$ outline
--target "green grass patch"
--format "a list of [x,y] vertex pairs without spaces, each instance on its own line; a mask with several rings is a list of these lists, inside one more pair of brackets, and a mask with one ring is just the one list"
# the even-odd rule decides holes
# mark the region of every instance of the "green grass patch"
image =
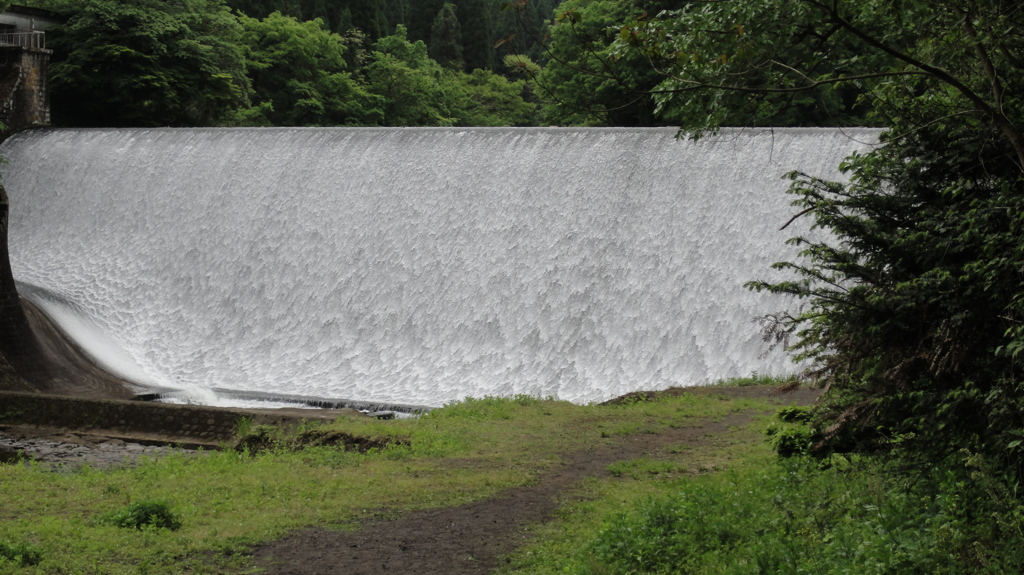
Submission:
[[755,372],[751,376],[730,378],[717,381],[713,385],[729,387],[738,387],[767,386],[776,387],[793,382],[793,377],[781,377],[762,375]]
[[[1024,573],[1024,506],[1010,484],[988,471],[980,457],[964,452],[940,465],[909,475],[901,460],[835,455],[824,461],[803,457],[778,458],[761,435],[766,422],[759,421],[746,428],[731,430],[722,445],[681,450],[661,460],[642,458],[612,465],[613,479],[588,481],[581,492],[589,498],[563,506],[556,520],[534,527],[534,543],[517,551],[500,574],[567,574],[586,575],[627,574],[945,573]],[[785,409],[782,418],[799,422],[803,417]]]
[[[559,454],[591,446],[618,435],[691,425],[703,419],[717,420],[739,409],[768,410],[767,402],[703,397],[690,394],[628,405],[586,406],[529,397],[466,399],[416,419],[381,421],[365,418],[342,419],[330,425],[311,426],[289,433],[240,422],[239,431],[260,441],[196,457],[174,456],[142,462],[138,467],[109,470],[88,469],[57,474],[37,465],[0,465],[4,496],[0,501],[0,538],[45,550],[35,565],[0,563],[0,573],[39,574],[233,573],[249,568],[247,550],[254,544],[274,539],[293,529],[309,525],[342,527],[366,518],[397,515],[410,510],[462,504],[493,495],[502,489],[529,484],[539,473],[559,461]],[[176,531],[140,512],[142,529],[118,527],[135,522],[111,519],[133,516],[142,502],[159,502],[180,526]],[[660,462],[649,469],[624,470],[622,475],[652,475],[667,478],[698,471],[689,465],[656,470]],[[365,450],[353,445],[370,438],[377,442]],[[707,460],[708,469],[721,462]]]
[[181,527],[181,522],[166,501],[154,500],[142,500],[119,509],[108,512],[99,517],[98,522],[122,528],[137,529],[166,529],[174,531]]
[[10,543],[0,539],[0,568],[5,564],[16,567],[24,567],[36,565],[42,560],[43,552],[41,548],[24,542],[18,543]]

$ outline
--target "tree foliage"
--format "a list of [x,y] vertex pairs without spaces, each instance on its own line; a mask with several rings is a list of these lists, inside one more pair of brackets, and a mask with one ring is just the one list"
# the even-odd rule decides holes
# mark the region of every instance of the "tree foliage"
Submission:
[[246,56],[246,65],[252,81],[252,109],[241,111],[240,123],[259,125],[286,125],[305,126],[359,124],[379,124],[382,120],[381,102],[358,84],[346,70],[348,66],[345,55],[348,50],[342,37],[326,30],[320,20],[302,22],[276,12],[262,20],[240,16],[243,31],[241,37]]
[[248,85],[243,61],[236,43],[240,27],[221,0],[182,0],[171,3],[157,0],[135,0],[128,3],[111,0],[50,0],[42,5],[70,18],[68,24],[49,34],[48,44],[55,54],[49,70],[54,121],[62,125],[85,126],[172,125],[213,125],[219,122],[234,109],[244,104]]
[[375,43],[371,63],[365,67],[369,91],[382,97],[384,101],[384,121],[386,125],[409,126],[503,126],[528,124],[532,122],[534,106],[524,100],[525,83],[521,81],[511,82],[486,70],[475,70],[470,74],[445,69],[427,55],[427,46],[421,41],[410,42],[404,28],[400,26],[394,35],[382,39]]
[[785,5],[767,1],[742,3],[729,0],[723,3],[696,2],[653,18],[643,17],[621,28],[616,52],[620,57],[640,55],[665,77],[655,91],[660,113],[669,115],[687,127],[700,131],[718,126],[837,126],[863,124],[868,109],[857,100],[871,80],[893,72],[891,55],[873,50],[855,34],[844,33],[816,2],[800,1]]
[[459,74],[458,79],[463,95],[463,103],[457,115],[457,126],[536,126],[536,105],[525,100],[528,90],[525,80],[511,81],[502,76],[479,68],[467,74]]
[[627,52],[620,56],[612,52],[617,30],[622,23],[637,17],[643,12],[635,3],[618,0],[566,0],[557,9],[546,52],[546,66],[534,76],[538,92],[545,100],[543,115],[547,124],[575,125],[650,126],[658,123],[654,116],[655,107],[650,91],[663,79],[636,50]]
[[493,0],[457,0],[456,4],[458,18],[462,26],[463,54],[467,70],[481,69],[494,71],[497,66],[494,45],[497,39],[494,33],[493,21],[497,13],[496,4]]
[[326,28],[337,33],[343,33],[354,27],[374,34],[374,38],[387,34],[387,22],[383,15],[383,2],[379,0],[354,0],[343,2],[337,2],[329,0],[226,0],[231,9],[252,18],[261,20],[276,12],[303,21],[321,20]]
[[[704,126],[842,126],[872,124],[866,115],[871,107],[859,99],[864,87],[853,83],[829,84],[801,90],[766,91],[773,81],[762,69],[764,60],[743,69],[738,65],[746,56],[760,57],[772,64],[785,65],[785,61],[809,71],[821,65],[820,46],[805,42],[808,31],[790,27],[789,10],[762,1],[743,6],[719,6],[720,2],[690,2],[681,9],[675,0],[566,0],[557,7],[541,56],[533,57],[545,70],[534,77],[538,92],[545,101],[545,120],[557,124],[646,126],[671,124],[693,126],[699,118]],[[858,47],[845,40],[833,48],[828,67],[847,57],[856,59]],[[724,74],[749,89],[728,85],[716,90],[709,89],[731,58],[734,66]],[[507,10],[525,21],[529,3],[523,0],[509,4]],[[698,70],[696,49],[707,51],[710,71]],[[760,44],[733,47],[735,37]],[[735,21],[756,22],[753,33]],[[522,43],[514,37],[506,40],[510,48]],[[680,82],[680,74],[694,76],[689,83]],[[739,60],[728,52],[729,48],[739,52]]]
[[793,174],[797,208],[830,235],[822,241],[797,238],[806,259],[778,265],[794,272],[794,280],[775,283],[755,282],[752,287],[798,296],[805,304],[800,312],[769,317],[769,332],[783,340],[791,335],[799,357],[812,362],[807,376],[826,386],[828,402],[819,412],[820,448],[889,448],[900,445],[920,455],[943,457],[959,449],[981,450],[1020,474],[1019,451],[1024,439],[1024,391],[1020,383],[1019,351],[1024,347],[1024,245],[1021,240],[1024,148],[1021,143],[1024,36],[1024,12],[1015,4],[992,0],[872,2],[801,0],[793,2],[730,0],[696,3],[652,19],[641,19],[621,29],[618,50],[639,50],[666,75],[658,88],[660,105],[677,110],[686,130],[696,135],[733,121],[737,96],[746,98],[745,118],[771,123],[809,94],[831,110],[830,98],[851,88],[870,109],[870,117],[888,126],[882,148],[847,160],[848,183],[825,182],[803,174]]
[[[457,60],[444,59],[447,69],[429,56],[424,42],[411,42],[400,25],[392,35],[380,36],[368,51],[369,36],[354,27],[341,34],[330,31],[323,19],[304,20],[275,11],[259,18],[230,13],[222,0],[33,0],[35,6],[53,9],[69,18],[66,24],[50,32],[50,45],[55,51],[52,68],[52,116],[55,124],[67,126],[193,126],[220,125],[271,126],[386,125],[418,126],[473,125],[495,126],[532,124],[535,106],[524,99],[530,94],[524,82],[512,82],[483,69],[463,74]],[[442,21],[453,24],[448,46],[457,58],[459,45],[456,5],[447,3]],[[284,2],[291,11],[318,13],[330,6],[315,2]],[[235,3],[255,11],[282,4],[274,0]]]
[[497,59],[501,59],[510,54],[521,54],[537,61],[544,61],[546,48],[548,42],[550,21],[558,3],[552,0],[516,0],[500,3],[494,26],[494,36],[497,41],[495,49]]
[[445,2],[432,23],[429,47],[429,55],[440,64],[445,67],[461,71],[464,65],[461,27],[456,12],[455,4]]
[[447,126],[455,123],[451,108],[450,89],[442,81],[444,75],[442,67],[428,57],[426,44],[421,41],[409,42],[405,28],[400,26],[394,35],[381,39],[374,44],[371,62],[365,70],[371,92],[383,98],[384,119],[385,125],[404,126]]
[[1010,451],[1024,426],[1018,359],[1021,281],[1024,257],[1021,242],[1022,182],[1005,146],[992,146],[994,133],[973,125],[921,126],[897,139],[889,135],[886,147],[848,161],[851,183],[843,185],[794,174],[798,206],[813,213],[817,225],[833,233],[832,241],[803,242],[808,261],[779,265],[796,272],[797,280],[756,286],[804,298],[808,303],[799,315],[781,318],[785,329],[797,329],[796,350],[814,363],[809,375],[830,386],[830,402],[821,410],[824,448],[885,448],[897,441],[921,453],[944,456],[958,449],[982,449],[1011,463]]

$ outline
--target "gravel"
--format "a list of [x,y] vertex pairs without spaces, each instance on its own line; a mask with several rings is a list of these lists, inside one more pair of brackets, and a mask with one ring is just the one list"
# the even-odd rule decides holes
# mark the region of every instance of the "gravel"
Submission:
[[91,468],[102,469],[137,465],[145,458],[154,459],[176,454],[188,456],[199,456],[209,452],[162,445],[148,445],[120,440],[115,438],[93,438],[69,433],[63,438],[20,437],[0,430],[0,464],[37,465],[50,471],[76,471],[87,465]]

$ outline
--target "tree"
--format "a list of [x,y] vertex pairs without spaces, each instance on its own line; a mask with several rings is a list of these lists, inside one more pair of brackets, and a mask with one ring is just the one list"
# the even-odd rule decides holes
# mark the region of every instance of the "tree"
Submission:
[[510,81],[504,77],[482,69],[476,69],[469,73],[456,76],[462,92],[462,102],[455,114],[457,126],[536,126],[536,105],[525,100],[524,96],[527,90],[527,86],[524,80]]
[[403,23],[408,39],[414,42],[418,41],[429,42],[430,38],[432,23],[444,4],[444,0],[410,0],[408,7],[407,21]]
[[808,260],[779,265],[796,273],[794,280],[775,283],[755,282],[754,287],[801,297],[807,302],[800,314],[777,316],[772,327],[782,334],[795,331],[795,351],[813,363],[807,375],[829,387],[828,402],[820,409],[821,449],[888,449],[894,438],[917,453],[940,458],[965,448],[984,451],[1008,464],[1020,465],[1012,450],[1024,427],[1024,394],[1018,378],[1022,320],[1020,271],[1024,266],[1020,213],[1024,207],[1024,186],[1006,146],[992,146],[994,132],[973,125],[932,123],[894,126],[903,136],[889,135],[883,149],[848,160],[849,184],[836,184],[796,173],[792,192],[797,195],[797,206],[814,215],[816,225],[832,232],[829,241],[801,241]]
[[321,126],[326,125],[377,125],[383,120],[382,99],[368,93],[346,70],[346,39],[325,29],[321,20],[303,22],[276,12],[262,20],[241,16],[240,20],[243,30],[240,39],[244,46],[246,65],[252,80],[252,109],[241,112],[235,123],[254,125]]
[[658,123],[654,116],[655,104],[649,92],[664,78],[646,62],[638,51],[627,52],[623,57],[613,56],[613,44],[617,37],[617,29],[623,22],[641,16],[642,10],[629,0],[567,0],[558,7],[546,52],[547,63],[535,77],[537,94],[544,100],[543,114],[545,123],[563,125],[650,126]]
[[[940,2],[858,3],[847,0],[801,0],[781,6],[773,0],[746,2],[727,0],[723,2],[697,2],[655,18],[640,19],[622,27],[617,53],[628,54],[638,51],[667,78],[656,89],[660,106],[677,109],[683,126],[696,133],[724,125],[735,125],[737,95],[745,96],[746,117],[769,118],[790,108],[807,94],[819,98],[830,113],[844,113],[835,104],[849,105],[852,98],[872,103],[870,118],[885,125],[912,110],[893,106],[923,101],[950,90],[959,96],[956,113],[981,114],[1000,127],[1024,164],[1024,146],[1018,132],[1004,116],[1003,109],[1013,103],[999,78],[998,65],[1010,71],[1019,60],[1012,45],[1017,34],[1007,21],[1021,16],[998,0],[944,0]],[[997,29],[1010,35],[997,41],[992,35]],[[994,51],[984,47],[991,40]]]
[[399,26],[394,35],[380,39],[374,45],[371,61],[365,68],[369,91],[382,97],[384,101],[384,124],[394,126],[497,126],[522,125],[532,121],[534,106],[524,101],[522,95],[525,90],[524,82],[511,82],[486,70],[475,70],[470,74],[445,69],[428,57],[426,45],[421,41],[409,42],[404,27]]
[[372,39],[378,39],[388,34],[392,26],[388,21],[386,14],[387,8],[383,0],[359,0],[346,4],[344,10],[348,11],[351,19],[344,28],[339,28],[339,32],[350,28],[349,27],[358,29],[364,32]]
[[461,29],[454,4],[445,2],[433,22],[429,46],[429,54],[431,58],[446,68],[461,70],[464,66]]
[[57,124],[76,126],[106,126],[215,125],[237,107],[244,104],[248,86],[242,57],[234,42],[239,32],[238,24],[220,0],[182,0],[171,3],[155,0],[137,0],[127,3],[110,0],[52,0],[41,4],[68,17],[68,22],[49,34],[48,45],[55,53],[49,70],[53,121]]
[[309,21],[320,19],[326,29],[340,34],[357,27],[370,35],[375,39],[385,34],[388,27],[387,21],[383,14],[383,0],[353,0],[342,2],[323,0],[227,0],[228,6],[251,18],[262,19],[276,12],[293,17],[300,21]]
[[456,1],[458,18],[462,25],[462,44],[466,70],[480,69],[493,71],[496,67],[496,63],[494,45],[497,39],[493,30],[493,22],[496,11],[495,7],[484,0],[460,0]]
[[496,59],[504,60],[505,56],[519,54],[539,63],[546,62],[546,47],[549,40],[549,30],[550,20],[558,3],[553,0],[516,0],[509,2],[498,2],[494,26],[494,30]]
[[759,119],[782,114],[795,96],[852,89],[871,107],[870,116],[888,126],[883,147],[845,162],[849,183],[824,182],[802,174],[793,174],[796,205],[832,236],[819,242],[797,237],[807,259],[778,265],[795,273],[791,282],[754,282],[751,287],[795,295],[805,302],[801,312],[768,317],[769,333],[782,341],[794,336],[798,357],[812,361],[806,376],[826,386],[828,402],[819,411],[820,447],[886,449],[897,443],[929,457],[941,458],[962,448],[980,450],[1021,477],[1019,451],[1024,439],[1024,391],[1019,380],[1021,351],[1024,347],[1024,246],[1021,214],[1024,210],[1024,147],[1021,142],[1024,84],[1024,12],[1016,5],[993,0],[902,1],[898,3],[808,0],[790,2],[728,0],[696,4],[652,19],[639,20],[621,30],[618,50],[638,50],[667,77],[657,88],[660,104],[678,110],[685,129],[695,136],[729,122],[736,112],[725,104],[744,93]]
[[451,109],[450,87],[442,84],[443,70],[439,65],[428,57],[426,45],[422,41],[408,42],[405,27],[399,26],[395,34],[378,40],[374,45],[370,64],[365,68],[369,91],[382,97],[384,101],[384,124],[392,126],[444,126],[453,125],[455,121]]

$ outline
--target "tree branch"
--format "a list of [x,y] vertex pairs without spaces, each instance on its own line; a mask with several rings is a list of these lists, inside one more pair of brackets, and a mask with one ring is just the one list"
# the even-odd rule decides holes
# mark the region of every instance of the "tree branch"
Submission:
[[838,24],[855,36],[877,49],[924,72],[954,88],[981,110],[985,112],[1002,131],[1016,152],[1018,167],[1024,172],[1024,139],[1016,128],[1007,118],[981,96],[972,90],[949,72],[916,59],[909,55],[885,44],[876,38],[862,31],[844,18],[839,14],[837,1],[831,7],[816,0],[803,0],[803,1],[824,11]]
[[693,85],[683,88],[676,88],[650,91],[651,94],[667,94],[706,89],[717,89],[737,92],[752,93],[789,93],[810,91],[820,86],[859,80],[903,76],[928,76],[927,72],[917,71],[885,72],[835,77],[815,81],[809,84],[787,88],[757,88],[741,86],[710,84],[698,81],[685,79],[670,75],[667,71],[656,69],[656,71],[679,82]]

